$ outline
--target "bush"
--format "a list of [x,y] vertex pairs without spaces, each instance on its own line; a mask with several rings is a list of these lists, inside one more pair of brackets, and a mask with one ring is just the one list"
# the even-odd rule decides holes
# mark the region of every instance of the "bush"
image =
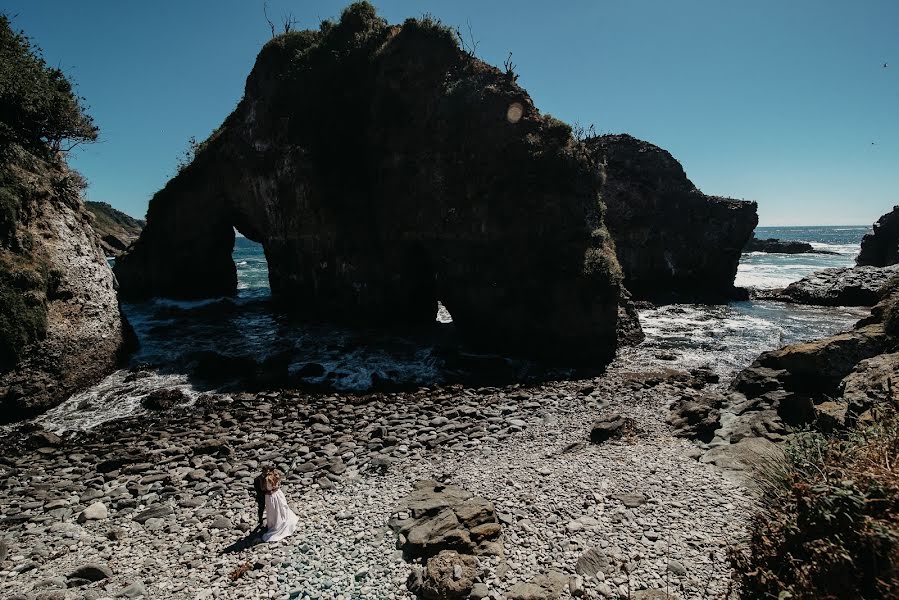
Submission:
[[80,98],[75,95],[71,83],[60,69],[48,67],[42,56],[40,49],[32,45],[30,39],[21,32],[14,31],[8,16],[0,15],[0,148],[13,142],[33,150],[61,150],[64,140],[73,144],[97,140],[98,129],[82,107]]
[[6,187],[0,187],[0,248],[11,246],[14,238],[18,216],[19,207],[18,198],[12,190]]
[[768,464],[760,482],[763,506],[753,519],[748,550],[731,552],[731,558],[744,598],[835,599],[849,598],[872,599],[899,598],[899,472],[896,465],[899,454],[899,422],[894,409],[878,423],[837,436],[827,436],[813,432],[800,433],[788,447],[785,462]]

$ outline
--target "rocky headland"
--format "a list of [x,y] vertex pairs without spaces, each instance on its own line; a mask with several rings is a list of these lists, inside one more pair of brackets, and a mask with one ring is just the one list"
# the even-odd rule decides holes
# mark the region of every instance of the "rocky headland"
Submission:
[[772,253],[795,254],[829,254],[833,255],[838,253],[830,251],[815,249],[811,243],[793,240],[782,240],[773,238],[761,239],[752,236],[746,244],[743,250],[745,252],[759,252]]
[[111,257],[117,256],[139,237],[141,231],[145,224],[145,221],[134,218],[104,202],[85,201],[85,206],[93,216],[91,224],[100,239],[101,246],[106,256]]
[[854,267],[826,269],[812,273],[780,290],[754,290],[752,295],[756,298],[823,306],[873,306],[880,300],[882,287],[894,276],[899,273],[899,266],[882,267],[858,266]]
[[705,195],[688,179],[680,164],[667,150],[625,134],[592,137],[585,142],[596,161],[604,165],[606,177],[602,194],[606,207],[605,222],[614,240],[616,254],[624,275],[625,286],[636,298],[663,302],[724,301],[735,298],[734,280],[741,254],[758,222],[757,203]]
[[116,367],[126,347],[126,329],[121,318],[113,280],[81,197],[85,181],[65,164],[64,144],[95,140],[97,131],[71,91],[71,85],[61,72],[48,67],[25,35],[14,32],[8,18],[0,14],[0,78],[5,82],[0,120],[0,424],[35,415],[64,400],[75,391],[92,384]]
[[438,300],[448,308],[462,337],[474,346],[557,361],[607,363],[615,351],[620,271],[603,219],[600,170],[566,124],[539,113],[512,71],[502,72],[460,49],[453,31],[426,17],[391,27],[368,4],[356,4],[317,31],[292,32],[273,39],[260,52],[238,107],[197,151],[195,159],[150,200],[146,229],[115,266],[123,297],[131,299],[151,296],[204,297],[234,293],[237,281],[231,255],[235,229],[264,246],[272,293],[281,304],[307,317],[385,327],[433,326]]
[[880,267],[894,265],[899,263],[899,206],[895,206],[892,211],[881,216],[873,226],[873,232],[865,235],[862,241],[860,253],[855,264],[862,266],[866,265]]
[[870,317],[861,320],[853,329],[822,339],[791,345],[764,353],[749,367],[738,374],[727,390],[708,393],[689,393],[674,403],[669,421],[681,435],[705,443],[708,450],[703,459],[726,468],[745,471],[758,462],[759,457],[778,453],[775,443],[783,442],[798,428],[813,426],[826,430],[844,427],[862,420],[874,421],[878,410],[899,406],[899,390],[896,386],[899,369],[899,277],[895,276],[880,288],[878,303],[872,309]]

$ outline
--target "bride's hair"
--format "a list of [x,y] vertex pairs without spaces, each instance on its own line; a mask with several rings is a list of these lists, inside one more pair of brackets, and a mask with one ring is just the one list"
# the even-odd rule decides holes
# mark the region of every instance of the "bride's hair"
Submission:
[[281,476],[278,471],[270,467],[266,467],[264,471],[267,482],[271,488],[278,488],[281,481]]

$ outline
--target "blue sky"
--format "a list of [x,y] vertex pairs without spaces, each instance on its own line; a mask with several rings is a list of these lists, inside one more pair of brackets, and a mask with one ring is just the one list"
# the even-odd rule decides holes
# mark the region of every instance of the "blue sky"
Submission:
[[[521,82],[541,110],[569,122],[593,123],[600,132],[626,132],[666,148],[682,162],[691,180],[706,193],[758,200],[761,224],[869,224],[899,201],[899,2],[893,0],[857,2],[789,1],[660,0],[543,2],[495,0],[395,0],[375,3],[391,23],[429,12],[451,26],[472,27],[480,58],[499,66],[511,49]],[[1,0],[0,7],[44,49],[48,63],[62,66],[75,80],[101,130],[101,142],[74,153],[70,161],[90,180],[89,199],[106,201],[132,215],[143,216],[149,198],[170,178],[189,137],[205,138],[236,106],[258,49],[271,36],[259,0],[208,0],[137,2],[114,0]],[[269,0],[269,15],[276,19],[291,11],[303,28],[316,27],[322,18],[336,17],[347,1]]]

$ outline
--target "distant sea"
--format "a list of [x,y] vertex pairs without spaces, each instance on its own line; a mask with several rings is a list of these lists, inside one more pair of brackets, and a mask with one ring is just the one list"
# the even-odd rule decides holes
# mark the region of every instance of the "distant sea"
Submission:
[[[228,385],[204,383],[196,356],[213,352],[223,356],[251,358],[259,362],[274,356],[289,356],[288,370],[295,374],[312,362],[322,366],[325,374],[308,376],[305,381],[312,384],[328,381],[334,390],[366,391],[379,379],[407,385],[428,385],[446,381],[450,374],[438,348],[437,334],[424,334],[415,338],[321,324],[297,323],[271,308],[266,259],[260,245],[238,236],[233,254],[239,277],[236,296],[189,302],[160,299],[122,306],[138,337],[141,347],[131,360],[131,369],[117,371],[92,388],[73,397],[40,419],[51,429],[82,429],[141,410],[140,399],[155,388],[179,388],[192,398],[209,389],[228,390]],[[865,309],[807,307],[764,301],[748,301],[719,306],[681,304],[640,311],[641,322],[648,339],[638,347],[622,349],[616,365],[636,369],[710,367],[726,379],[763,352],[792,342],[812,339],[845,329],[866,313]],[[743,255],[735,285],[768,288],[782,287],[818,269],[852,265],[866,227],[759,227],[756,237],[806,241],[838,255],[788,255],[753,253]],[[540,368],[527,361],[500,358],[526,380]],[[442,306],[435,319],[445,324],[452,318]]]
[[771,254],[756,252],[744,254],[739,267],[735,283],[736,286],[769,289],[781,288],[815,271],[827,268],[852,266],[859,252],[861,240],[864,234],[870,231],[870,227],[856,226],[813,226],[809,227],[757,227],[755,236],[760,239],[774,238],[784,240],[809,242],[816,249],[839,253],[835,255],[821,254]]

